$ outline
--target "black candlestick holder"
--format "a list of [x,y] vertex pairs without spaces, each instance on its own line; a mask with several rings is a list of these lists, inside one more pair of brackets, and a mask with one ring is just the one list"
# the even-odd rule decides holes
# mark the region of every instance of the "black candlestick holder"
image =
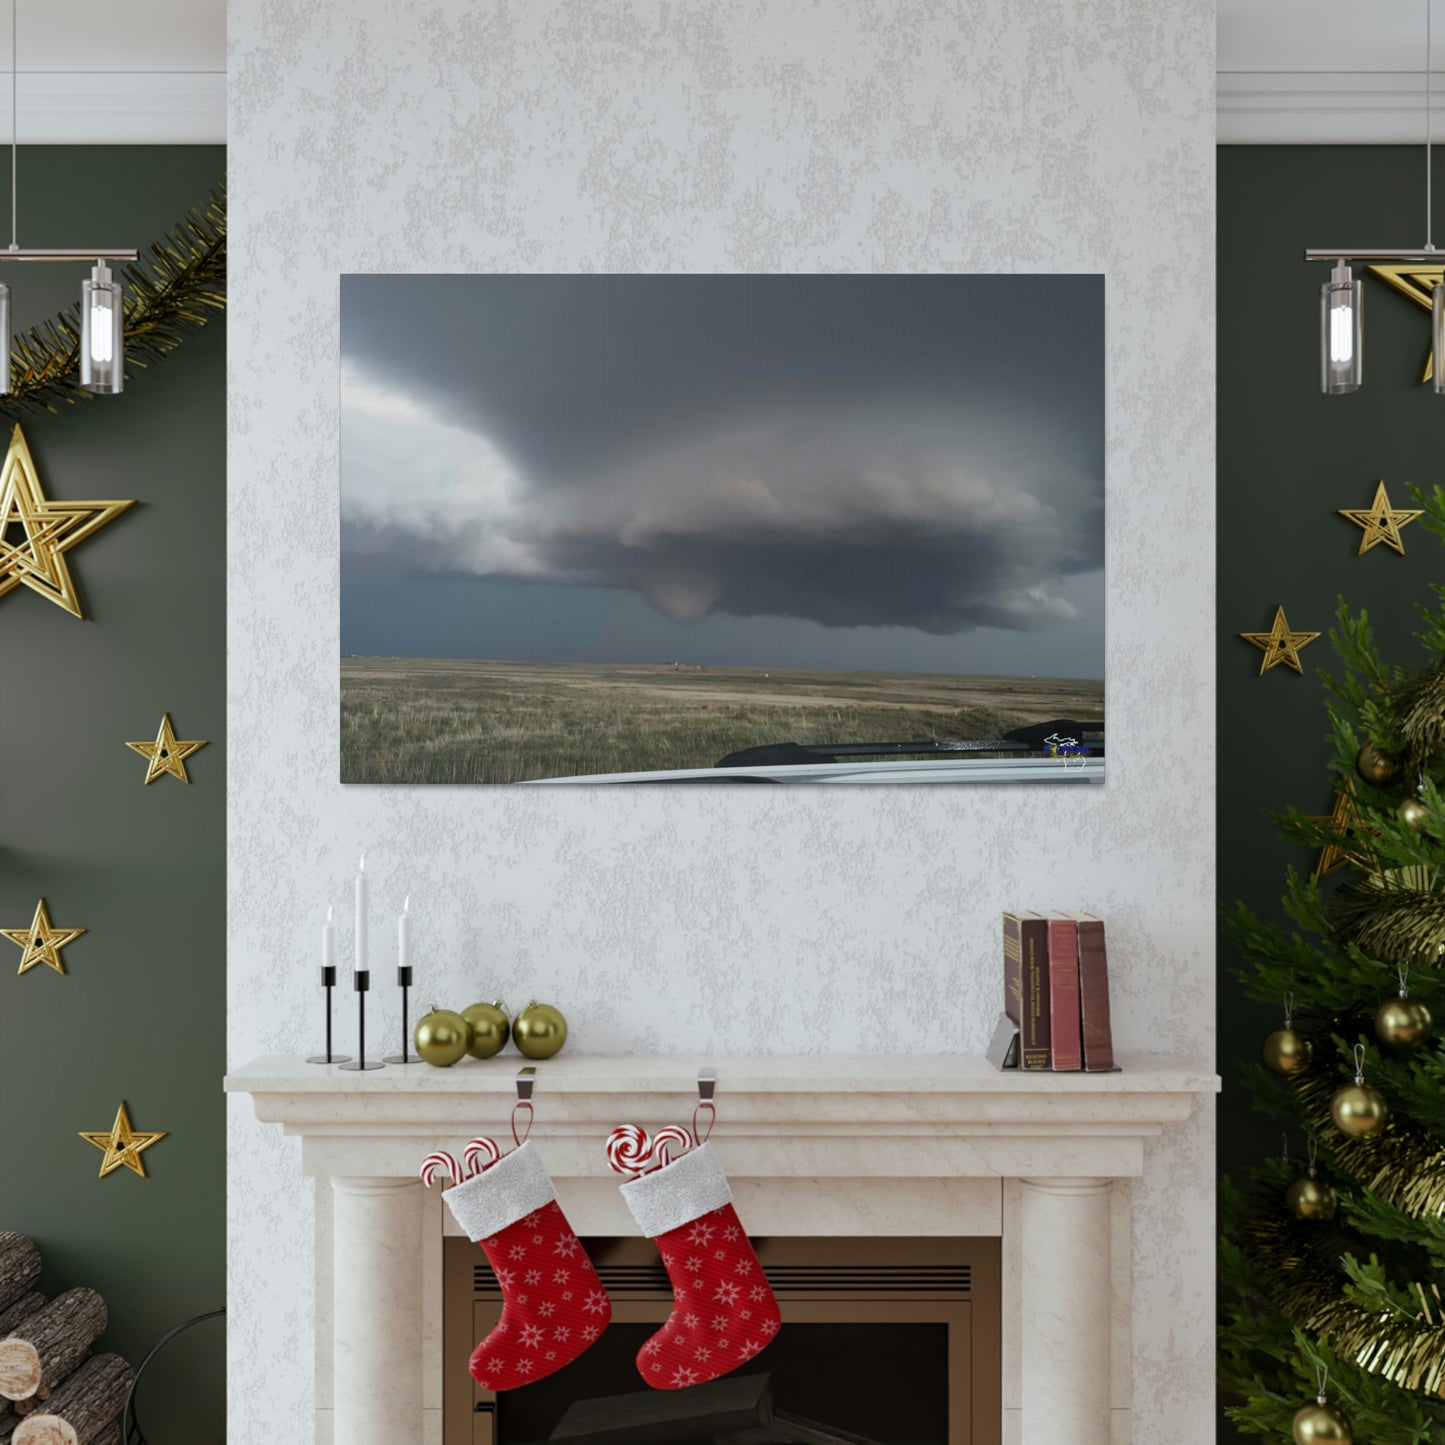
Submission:
[[354,974],[354,985],[358,1001],[359,1042],[358,1049],[358,1058],[340,1065],[341,1069],[348,1071],[364,1071],[384,1069],[385,1065],[382,1061],[367,1061],[365,1054],[365,1002],[366,994],[369,990],[369,970],[357,970]]
[[409,1025],[409,989],[412,983],[412,969],[410,965],[397,967],[397,982],[402,991],[402,1025],[403,1047],[401,1054],[384,1057],[386,1063],[403,1065],[423,1062],[420,1057],[409,1053],[410,1034]]
[[336,980],[336,966],[321,967],[321,981],[326,997],[326,1054],[309,1056],[307,1062],[315,1064],[341,1064],[347,1062],[351,1056],[332,1053],[332,993]]

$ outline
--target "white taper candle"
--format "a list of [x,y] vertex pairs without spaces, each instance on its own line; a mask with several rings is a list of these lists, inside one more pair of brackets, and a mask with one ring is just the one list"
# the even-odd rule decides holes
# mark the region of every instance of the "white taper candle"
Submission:
[[359,863],[355,886],[355,968],[358,972],[367,970],[368,946],[367,917],[368,889],[367,881],[364,871],[364,854]]

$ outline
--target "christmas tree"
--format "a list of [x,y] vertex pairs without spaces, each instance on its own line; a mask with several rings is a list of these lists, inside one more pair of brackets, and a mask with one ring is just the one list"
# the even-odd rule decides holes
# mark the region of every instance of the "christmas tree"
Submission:
[[[1229,1415],[1244,1432],[1274,1439],[1384,1445],[1445,1441],[1445,1051],[1430,1015],[1445,956],[1445,586],[1435,584],[1432,605],[1420,605],[1422,660],[1409,667],[1383,661],[1364,613],[1354,614],[1341,601],[1330,640],[1344,670],[1325,674],[1337,803],[1328,819],[1287,812],[1277,819],[1287,835],[1320,851],[1312,874],[1290,869],[1284,903],[1292,930],[1265,924],[1242,904],[1226,911],[1226,928],[1246,962],[1238,975],[1250,997],[1279,1006],[1284,1017],[1245,1079],[1258,1108],[1278,1118],[1295,1156],[1262,1163],[1243,1188],[1222,1187],[1220,1380]],[[1445,490],[1416,492],[1423,525],[1445,540]],[[1315,1402],[1325,1370],[1327,1405]]]

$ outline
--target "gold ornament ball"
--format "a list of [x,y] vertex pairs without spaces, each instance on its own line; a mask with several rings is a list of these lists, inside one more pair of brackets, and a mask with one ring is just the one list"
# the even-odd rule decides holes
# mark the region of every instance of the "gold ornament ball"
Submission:
[[1395,779],[1399,772],[1399,761],[1379,748],[1374,742],[1367,740],[1358,751],[1355,765],[1359,776],[1365,781],[1375,786],[1385,786]]
[[566,1042],[568,1030],[566,1021],[560,1011],[551,1005],[541,1004],[533,1000],[517,1016],[512,1025],[512,1035],[520,1052],[526,1057],[539,1060],[551,1058],[559,1052]]
[[1286,1204],[1295,1217],[1302,1220],[1330,1220],[1336,1214],[1337,1198],[1334,1190],[1328,1183],[1316,1177],[1306,1176],[1293,1182],[1286,1192]]
[[1350,1084],[1337,1091],[1331,1099],[1331,1114],[1337,1128],[1344,1134],[1357,1138],[1369,1137],[1384,1128],[1389,1116],[1388,1106],[1382,1094],[1368,1085]]
[[1324,1445],[1327,1441],[1332,1445],[1352,1445],[1353,1438],[1345,1418],[1335,1407],[1312,1402],[1300,1408],[1293,1417],[1292,1428],[1293,1438],[1297,1445]]
[[1390,998],[1381,1004],[1375,1016],[1375,1031],[1382,1042],[1400,1049],[1414,1049],[1420,1046],[1430,1034],[1433,1022],[1429,1008],[1421,1001],[1407,996]]
[[465,1018],[452,1010],[434,1009],[417,1022],[414,1032],[414,1045],[419,1056],[426,1062],[437,1067],[450,1067],[466,1055],[472,1031]]
[[492,1002],[478,1002],[463,1010],[461,1016],[469,1026],[470,1036],[467,1052],[474,1058],[485,1059],[498,1054],[505,1046],[510,1035],[510,1023],[503,1004],[499,1000]]
[[1413,796],[1407,796],[1400,801],[1397,810],[1400,818],[1408,827],[1417,832],[1425,832],[1430,818],[1430,811],[1421,800]]
[[1267,1067],[1278,1074],[1288,1076],[1304,1071],[1312,1060],[1313,1044],[1293,1027],[1284,1027],[1275,1030],[1266,1037],[1263,1046],[1263,1059]]

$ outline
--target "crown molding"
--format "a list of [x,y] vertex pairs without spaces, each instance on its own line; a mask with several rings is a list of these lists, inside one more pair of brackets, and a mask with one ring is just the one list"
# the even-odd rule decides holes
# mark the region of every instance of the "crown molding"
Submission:
[[[1417,71],[1328,72],[1320,71],[1220,71],[1216,77],[1217,139],[1220,144],[1423,144],[1426,138],[1424,77]],[[1445,79],[1434,80],[1435,139],[1445,141]]]
[[[20,145],[83,144],[224,144],[226,140],[226,78],[224,72],[20,72],[16,129]],[[0,76],[0,144],[9,144],[10,75]]]

